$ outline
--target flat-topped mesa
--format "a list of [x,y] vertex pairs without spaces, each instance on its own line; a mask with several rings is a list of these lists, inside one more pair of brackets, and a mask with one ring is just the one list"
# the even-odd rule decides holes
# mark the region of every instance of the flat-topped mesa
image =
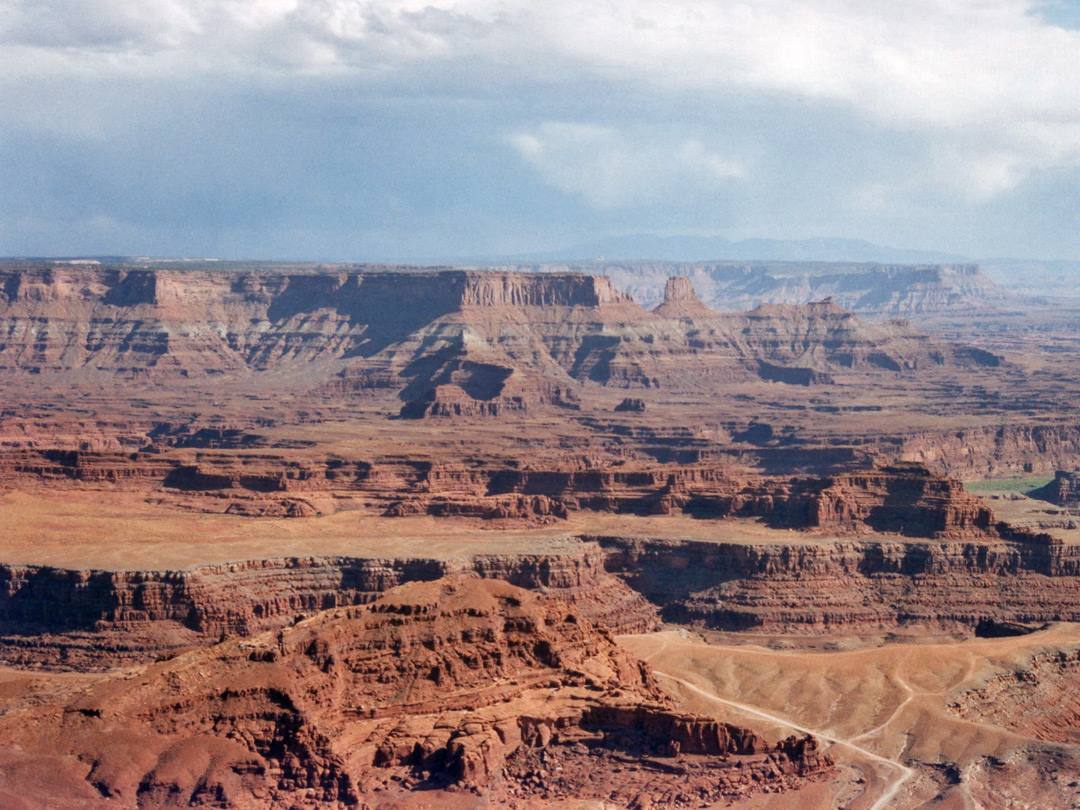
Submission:
[[[196,805],[209,795],[222,807],[414,807],[407,793],[421,789],[430,805],[475,806],[453,801],[443,791],[475,791],[493,806],[555,807],[567,800],[612,800],[619,806],[643,806],[642,799],[657,798],[659,806],[678,806],[669,799],[686,793],[707,801],[793,787],[832,769],[832,759],[819,753],[814,738],[790,738],[771,746],[755,731],[676,711],[649,668],[565,602],[539,596],[506,583],[458,576],[401,586],[366,607],[329,610],[284,629],[191,651],[147,667],[134,679],[118,673],[19,722],[0,726],[11,745],[5,765],[11,775],[50,772],[50,780],[35,780],[32,789],[43,805],[96,791],[148,809]],[[17,784],[9,778],[0,786],[0,803],[7,807]],[[628,756],[652,764],[624,771]]]
[[676,276],[668,278],[665,286],[663,302],[651,312],[657,315],[668,318],[692,317],[707,317],[717,315],[714,311],[708,308],[699,298],[689,277]]
[[570,273],[562,274],[535,274],[489,271],[468,271],[466,275],[460,303],[465,307],[596,307],[614,304],[619,305],[634,304],[631,297],[616,290],[608,277]]
[[281,304],[311,308],[354,306],[370,295],[382,298],[389,294],[405,300],[437,293],[451,309],[462,306],[562,307],[633,303],[630,296],[616,290],[608,278],[578,273],[521,273],[502,271],[357,269],[333,270],[268,268],[240,271],[153,269],[21,265],[0,267],[0,301],[7,304],[61,302],[104,305],[121,308],[139,305],[161,306],[186,298],[188,304],[217,305],[245,302],[256,305]]
[[596,322],[641,320],[648,315],[606,278],[579,274],[524,274],[490,271],[442,270],[429,271],[358,268],[157,269],[4,265],[0,267],[0,369],[42,374],[88,367],[125,376],[161,378],[202,377],[211,374],[243,375],[300,366],[309,374],[319,374],[317,365],[355,357],[365,361],[400,343],[422,345],[432,324],[515,320],[532,324],[562,324],[571,310],[573,319]]
[[959,481],[938,476],[918,464],[904,463],[882,467],[873,471],[832,477],[831,484],[813,498],[810,508],[810,524],[819,527],[834,527],[855,530],[860,528],[909,536],[942,539],[972,539],[995,536],[993,512],[975,496],[967,492]]

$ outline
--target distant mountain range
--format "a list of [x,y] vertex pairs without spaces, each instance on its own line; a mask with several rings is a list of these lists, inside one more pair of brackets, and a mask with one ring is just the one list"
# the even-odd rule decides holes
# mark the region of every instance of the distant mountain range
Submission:
[[701,262],[706,261],[731,261],[870,262],[886,264],[964,263],[971,260],[958,254],[886,247],[863,240],[836,238],[820,238],[801,240],[753,239],[733,241],[719,237],[685,236],[662,236],[651,233],[601,238],[594,242],[576,245],[561,250],[511,257],[516,261],[644,260]]

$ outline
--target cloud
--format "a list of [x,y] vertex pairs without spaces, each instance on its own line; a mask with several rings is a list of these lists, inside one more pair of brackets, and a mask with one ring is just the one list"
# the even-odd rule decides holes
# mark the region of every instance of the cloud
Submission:
[[[62,62],[75,75],[129,71],[142,75],[204,71],[276,76],[348,75],[358,82],[420,92],[424,87],[459,93],[512,92],[522,83],[562,84],[569,93],[585,81],[608,83],[649,98],[659,95],[762,94],[812,105],[837,104],[882,126],[931,131],[938,144],[937,165],[956,167],[944,182],[959,188],[970,182],[973,199],[1006,192],[1034,171],[1080,160],[1080,33],[1050,24],[1034,0],[908,0],[902,3],[868,3],[863,0],[779,0],[688,2],[665,0],[502,2],[495,0],[95,0],[0,0],[0,38],[13,72],[63,71]],[[599,192],[593,198],[607,206],[612,196]]]
[[720,187],[744,176],[746,171],[739,162],[708,150],[700,140],[679,138],[670,134],[645,131],[626,132],[610,127],[578,123],[544,122],[538,128],[509,135],[507,141],[546,183],[564,192],[580,196],[600,209],[638,207],[679,198],[684,205],[689,197],[706,196]]
[[[428,244],[459,237],[510,244],[534,234],[605,228],[618,232],[686,228],[732,236],[846,235],[897,243],[930,237],[950,241],[941,248],[971,252],[975,240],[1012,232],[1030,243],[1055,238],[1047,217],[1042,236],[1000,223],[1033,215],[1019,207],[1072,187],[1080,173],[1080,37],[1062,0],[906,0],[897,4],[859,0],[520,0],[0,0],[0,146],[23,157],[0,169],[0,200],[10,213],[0,231],[9,244],[22,231],[44,240],[50,215],[105,217],[77,227],[112,238],[102,222],[135,222],[143,233],[152,217],[170,216],[188,223],[175,244],[207,234],[220,216],[252,246],[260,231],[298,234],[344,209],[340,222],[319,225],[319,240],[336,229],[347,245],[350,216],[385,242],[434,222]],[[17,215],[27,205],[36,211],[33,227]]]

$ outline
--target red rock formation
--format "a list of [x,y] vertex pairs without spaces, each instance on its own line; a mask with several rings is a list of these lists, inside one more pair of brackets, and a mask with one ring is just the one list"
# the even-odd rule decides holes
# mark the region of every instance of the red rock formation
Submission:
[[667,318],[708,318],[717,314],[701,302],[694,288],[692,280],[686,277],[676,276],[668,279],[665,286],[663,300],[661,304],[651,311],[655,314]]
[[745,316],[718,316],[699,301],[688,278],[671,278],[664,303],[652,314],[646,313],[605,278],[573,274],[514,274],[470,271],[412,272],[279,270],[231,271],[13,266],[0,270],[0,282],[8,293],[0,301],[0,331],[9,337],[0,346],[0,370],[45,374],[88,368],[110,374],[158,379],[183,379],[210,374],[241,376],[297,369],[325,394],[422,384],[423,390],[405,395],[410,402],[442,383],[459,385],[474,399],[482,399],[447,371],[425,380],[432,367],[456,366],[460,377],[469,362],[565,386],[569,379],[620,387],[692,388],[715,383],[718,373],[753,372],[761,361],[787,367],[795,360],[822,373],[831,365],[897,370],[964,362],[962,353],[899,324],[867,324],[830,302],[795,306],[766,305]]
[[1054,479],[1046,485],[1028,493],[1030,497],[1038,498],[1060,506],[1073,505],[1080,503],[1080,472],[1056,470]]
[[989,678],[983,687],[964,692],[949,707],[957,716],[974,721],[992,723],[1024,736],[1050,742],[1075,744],[1080,734],[1080,650],[1067,649],[1034,654],[1027,661]]
[[501,579],[526,588],[541,589],[574,605],[583,616],[620,632],[645,632],[659,626],[655,608],[604,569],[605,554],[594,547],[583,547],[579,553],[558,556],[528,555],[482,555],[445,560],[409,559],[311,558],[272,559],[201,566],[182,571],[76,571],[34,566],[0,565],[0,659],[8,662],[45,664],[67,668],[102,668],[128,661],[143,661],[173,647],[217,641],[222,635],[247,635],[288,624],[299,614],[370,602],[387,590],[407,582],[433,580],[447,575],[466,573]]
[[1080,620],[1080,547],[984,539],[974,542],[949,541],[742,543],[648,540],[594,537],[610,554],[606,566],[661,609],[665,620],[730,630],[828,633],[842,627],[844,633],[892,631],[906,626],[972,633],[983,620],[1029,623]]
[[[74,482],[163,492],[171,498],[183,494],[185,506],[255,515],[305,515],[317,512],[304,493],[363,493],[368,503],[382,505],[380,512],[389,516],[426,515],[530,520],[566,517],[570,512],[589,510],[636,514],[688,513],[706,517],[754,516],[789,527],[828,527],[847,532],[872,531],[932,538],[1003,537],[989,509],[954,480],[941,477],[914,463],[881,466],[869,471],[825,477],[763,477],[726,465],[664,465],[586,469],[538,469],[445,465],[399,459],[381,464],[337,458],[295,462],[273,453],[198,453],[195,464],[156,453],[81,453],[65,451],[21,451],[0,455],[0,483],[20,486]],[[1009,538],[1024,539],[1010,528]]]
[[[63,802],[83,778],[83,791],[144,809],[208,803],[240,808],[337,807],[395,808],[413,790],[483,793],[485,802],[528,796],[534,800],[602,798],[624,803],[689,794],[708,801],[793,786],[832,768],[809,739],[771,746],[755,733],[710,719],[675,712],[644,663],[635,660],[568,606],[494,580],[454,578],[399,587],[368,607],[331,610],[284,630],[191,652],[129,673],[106,678],[67,703],[0,719],[0,751],[9,775],[0,786],[0,802],[27,791],[47,801]],[[18,774],[31,773],[46,760],[54,773],[49,781],[20,786]],[[627,755],[639,758],[638,774],[622,774],[619,765]]]
[[812,526],[851,529],[863,526],[884,532],[894,532],[915,537],[968,537],[988,532],[994,522],[993,512],[976,497],[968,493],[959,481],[937,476],[920,465],[909,464],[883,467],[872,472],[832,477],[829,485],[816,494],[811,503],[809,521]]

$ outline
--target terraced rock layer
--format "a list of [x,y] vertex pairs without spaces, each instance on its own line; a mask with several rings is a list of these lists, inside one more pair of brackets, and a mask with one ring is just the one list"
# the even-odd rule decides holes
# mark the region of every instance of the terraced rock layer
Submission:
[[133,454],[26,450],[0,454],[0,486],[95,486],[158,493],[164,498],[210,512],[234,512],[261,516],[306,516],[318,511],[312,503],[324,503],[329,495],[375,514],[551,520],[584,510],[642,515],[687,514],[712,518],[756,516],[783,527],[831,527],[845,531],[887,531],[921,537],[997,533],[992,513],[957,481],[938,476],[919,464],[882,465],[869,470],[817,477],[766,477],[727,464],[614,466],[607,468],[548,468],[475,464],[435,464],[424,460],[399,458],[382,463],[334,458],[291,461],[278,454],[205,452],[191,456],[144,452]]
[[[792,737],[772,746],[754,731],[676,711],[645,664],[633,658],[570,606],[494,580],[454,577],[396,588],[369,606],[326,611],[289,628],[190,652],[173,659],[104,678],[60,705],[25,706],[0,719],[0,758],[6,777],[0,784],[0,805],[20,809],[58,802],[73,808],[161,808],[204,804],[265,810],[308,808],[401,808],[421,799],[466,808],[528,802],[537,809],[564,798],[612,800],[624,806],[670,806],[794,787],[831,770],[831,760],[818,753],[814,739]],[[622,772],[628,757],[638,762],[635,770]]]
[[68,668],[101,668],[130,660],[141,661],[174,647],[212,642],[227,635],[248,635],[289,623],[297,616],[331,608],[369,603],[389,589],[405,583],[468,573],[550,593],[576,606],[582,615],[617,632],[645,632],[659,626],[655,609],[618,579],[604,572],[604,552],[584,546],[579,554],[562,556],[482,555],[449,560],[328,558],[270,559],[202,566],[182,571],[83,571],[0,564],[0,658],[10,663],[41,663]]
[[649,314],[602,277],[572,274],[487,273],[474,271],[406,272],[316,269],[225,271],[8,265],[0,268],[0,371],[46,375],[92,369],[95,373],[161,380],[213,375],[245,377],[253,373],[301,372],[308,378],[341,376],[323,390],[332,394],[396,387],[407,401],[420,400],[441,386],[455,386],[472,400],[494,403],[576,383],[623,387],[700,387],[739,372],[750,380],[759,361],[821,370],[823,365],[899,370],[970,362],[970,356],[899,323],[869,325],[832,303],[795,307],[767,305],[745,315],[718,315],[699,302],[688,279],[672,279],[666,304]]
[[828,471],[874,458],[917,460],[966,478],[1076,465],[1080,452],[1072,406],[1080,392],[1067,370],[1036,364],[1029,368],[995,352],[933,338],[906,321],[866,322],[833,300],[763,304],[745,313],[718,313],[697,298],[698,276],[670,278],[662,305],[648,312],[602,277],[573,273],[514,273],[461,270],[424,271],[352,266],[98,267],[12,263],[0,266],[0,449],[131,452],[168,447],[297,450],[347,441],[361,426],[370,432],[394,419],[394,434],[412,447],[428,447],[430,432],[458,422],[507,424],[493,445],[486,432],[457,432],[461,452],[475,459],[520,439],[530,459],[542,435],[566,433],[548,448],[570,448],[588,459],[680,462],[736,462],[769,472]]
[[0,569],[0,614],[3,618],[0,656],[7,662],[65,668],[101,668],[128,661],[141,661],[179,645],[205,645],[231,634],[247,635],[329,607],[367,603],[397,583],[431,580],[448,573],[468,572],[507,580],[567,599],[584,615],[620,632],[641,632],[657,627],[657,612],[667,620],[729,630],[823,633],[888,632],[906,627],[973,633],[986,622],[1038,624],[1049,621],[1080,621],[1080,548],[999,541],[963,542],[894,540],[770,543],[646,540],[609,537],[584,537],[581,557],[484,557],[446,562],[426,560],[276,560],[203,567],[184,572],[95,572],[8,566]]
[[822,633],[887,632],[905,627],[971,632],[983,621],[1037,623],[1052,621],[1080,621],[1080,547],[1009,542],[855,541],[752,544],[592,537],[609,552],[607,567],[659,607],[665,620],[719,629]]

